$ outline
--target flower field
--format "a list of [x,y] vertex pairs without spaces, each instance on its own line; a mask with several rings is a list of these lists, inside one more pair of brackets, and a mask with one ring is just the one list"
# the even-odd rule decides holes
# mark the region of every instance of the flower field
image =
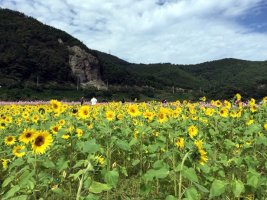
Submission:
[[241,96],[237,94],[231,101],[212,101],[207,103],[203,97],[199,103],[191,103],[186,101],[163,104],[158,102],[140,103],[126,103],[114,102],[106,104],[93,106],[62,103],[56,100],[51,100],[49,104],[41,104],[27,105],[9,104],[0,106],[0,133],[1,143],[0,157],[1,161],[0,172],[0,196],[2,200],[61,199],[91,200],[102,199],[164,199],[168,200],[181,199],[193,200],[204,199],[253,199],[258,200],[267,199],[267,96],[258,104],[251,98],[246,106],[241,101]]

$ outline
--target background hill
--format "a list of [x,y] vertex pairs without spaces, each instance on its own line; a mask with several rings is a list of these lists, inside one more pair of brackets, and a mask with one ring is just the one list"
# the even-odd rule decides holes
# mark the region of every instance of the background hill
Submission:
[[[220,99],[232,97],[236,92],[240,92],[243,96],[260,98],[267,95],[267,62],[256,62],[233,59],[226,59],[208,62],[195,65],[176,65],[168,63],[148,64],[133,64],[111,55],[90,49],[81,42],[65,32],[43,24],[36,20],[21,13],[5,9],[0,9],[0,86],[0,99],[5,100],[46,99],[55,98],[69,100],[76,100],[83,96],[90,98],[95,95],[102,100],[120,100],[124,98],[127,100],[138,98],[143,100],[156,99],[166,99],[171,100],[187,98],[192,99],[197,99],[201,96],[205,95],[210,98],[216,98]],[[79,58],[81,55],[89,61],[89,66],[85,63],[80,63]],[[77,47],[80,54],[69,49],[73,47]],[[82,70],[85,66],[89,70]],[[73,59],[76,63],[73,65]],[[91,86],[97,86],[97,89]]]

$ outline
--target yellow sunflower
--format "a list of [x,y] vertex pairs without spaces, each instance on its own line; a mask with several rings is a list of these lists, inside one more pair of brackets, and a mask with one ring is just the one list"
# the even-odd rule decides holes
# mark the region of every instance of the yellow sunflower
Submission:
[[150,110],[147,110],[143,113],[144,119],[145,117],[148,121],[152,121],[153,117],[154,117],[154,113],[149,111]]
[[237,101],[240,101],[242,97],[241,96],[238,92],[235,96],[235,97]]
[[2,163],[2,166],[5,171],[8,167],[8,160],[6,159],[1,159]]
[[24,130],[19,137],[19,141],[24,142],[22,143],[28,144],[28,143],[33,141],[34,139],[34,138],[36,131],[32,129],[24,129]]
[[136,105],[131,105],[127,108],[129,109],[127,110],[129,115],[131,115],[133,117],[139,116],[140,114],[139,109],[138,111],[138,106]]
[[159,123],[163,123],[167,121],[168,120],[167,115],[165,112],[161,112],[161,110],[158,115],[158,121]]
[[61,138],[67,140],[70,136],[71,135],[65,134],[63,134]]
[[61,102],[60,102],[56,100],[52,100],[51,99],[50,104],[52,107],[54,112],[59,112],[61,107]]
[[194,143],[198,149],[203,149],[202,145],[203,147],[203,141],[201,140],[196,140]]
[[79,117],[83,119],[84,119],[88,118],[90,114],[90,110],[89,106],[81,106],[81,107],[78,112]]
[[35,115],[31,118],[34,123],[37,123],[39,119],[39,116],[37,115]]
[[82,129],[77,128],[76,131],[78,137],[81,137],[84,133]]
[[51,130],[53,134],[57,134],[58,132],[61,128],[61,126],[57,125],[54,126],[53,127],[52,125]]
[[197,127],[193,125],[192,125],[188,127],[188,131],[190,138],[192,138],[197,135],[198,131]]
[[184,138],[178,138],[178,141],[177,139],[176,144],[177,148],[182,149],[184,148]]
[[104,114],[106,115],[106,119],[109,121],[111,121],[115,119],[115,112],[111,111],[108,111]]
[[226,108],[221,108],[219,112],[220,116],[221,116],[225,118],[229,117],[228,116],[228,109]]
[[13,149],[13,153],[15,156],[20,158],[21,157],[25,156],[26,153],[23,151],[25,148],[25,146],[17,145],[19,146],[15,146]]
[[32,143],[32,149],[35,154],[44,154],[46,150],[52,143],[53,139],[51,135],[50,136],[49,132],[45,131],[41,131],[37,132],[34,139]]
[[199,162],[202,166],[203,165],[208,161],[207,152],[206,152],[202,149],[198,149],[199,154],[200,154]]
[[6,145],[10,146],[14,144],[16,140],[17,139],[13,136],[9,136],[5,137],[5,140],[4,141]]

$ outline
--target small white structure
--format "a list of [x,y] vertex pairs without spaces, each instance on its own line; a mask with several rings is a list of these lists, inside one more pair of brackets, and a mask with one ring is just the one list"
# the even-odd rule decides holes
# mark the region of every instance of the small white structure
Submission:
[[94,105],[96,105],[97,101],[97,100],[94,96],[91,100],[91,104]]

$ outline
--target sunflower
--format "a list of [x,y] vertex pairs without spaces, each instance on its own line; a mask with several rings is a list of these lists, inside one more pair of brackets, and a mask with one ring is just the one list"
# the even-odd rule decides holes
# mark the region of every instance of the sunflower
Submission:
[[235,97],[237,101],[240,101],[242,97],[241,96],[238,92],[235,96]]
[[115,119],[115,112],[111,111],[108,111],[104,114],[106,115],[106,119],[109,121],[111,121]]
[[147,110],[143,113],[144,119],[145,117],[148,121],[152,121],[153,117],[154,117],[154,113],[149,111],[150,110]]
[[267,132],[267,123],[264,124],[264,128]]
[[44,131],[40,131],[38,132],[37,132],[34,139],[32,143],[32,148],[34,153],[37,154],[44,154],[46,150],[51,144],[53,140],[52,136],[48,133],[50,132]]
[[250,110],[253,114],[257,109],[256,105],[252,105],[251,107],[250,105]]
[[168,120],[167,115],[165,112],[159,112],[158,117],[158,121],[159,123],[163,123],[167,121]]
[[51,100],[50,103],[54,111],[56,112],[60,111],[61,105],[61,103],[59,101],[55,100]]
[[51,130],[53,134],[57,134],[58,132],[61,128],[61,126],[57,125],[54,126],[53,127],[52,125]]
[[178,138],[178,141],[177,139],[176,144],[177,148],[182,149],[184,148],[184,138]]
[[35,115],[32,117],[32,121],[35,123],[37,123],[39,119],[39,116],[37,115]]
[[78,137],[81,137],[84,133],[82,129],[77,128],[76,131]]
[[202,148],[203,144],[203,141],[201,140],[196,140],[194,143],[197,148],[199,149],[203,149],[203,146]]
[[220,100],[216,100],[214,103],[216,107],[221,107],[222,106],[222,102]]
[[58,123],[62,126],[65,124],[65,120],[63,119],[61,119]]
[[15,156],[20,158],[21,157],[25,156],[26,153],[23,151],[25,148],[25,146],[23,146],[17,145],[19,146],[15,146],[13,149],[13,153]]
[[19,137],[19,141],[20,141],[27,144],[30,142],[32,142],[34,139],[34,137],[36,133],[36,131],[32,129],[24,129],[24,130],[20,136]]
[[246,124],[247,125],[249,126],[250,125],[254,123],[254,121],[255,120],[251,119],[247,121]]
[[202,149],[198,149],[199,155],[200,155],[199,162],[202,166],[203,165],[207,162],[208,158],[207,156],[207,152],[206,152]]
[[190,138],[192,138],[197,135],[198,131],[197,127],[193,125],[192,125],[188,127],[188,131]]
[[221,116],[225,118],[229,117],[228,116],[228,109],[226,108],[221,108],[219,112],[220,116]]
[[210,116],[212,116],[215,111],[213,108],[207,108],[205,111],[205,115]]
[[0,130],[3,129],[7,128],[6,127],[6,123],[4,121],[0,121]]
[[123,119],[123,115],[122,114],[118,114],[117,117],[118,120],[122,120]]
[[4,141],[6,145],[10,146],[14,144],[16,140],[17,139],[13,136],[9,136],[5,137],[5,140]]
[[2,163],[2,166],[5,171],[8,167],[8,160],[6,159],[1,159]]
[[63,134],[61,138],[67,140],[70,136],[71,135],[65,134]]
[[5,118],[5,122],[9,124],[12,123],[13,119],[12,121],[12,117],[8,116]]
[[136,105],[131,105],[127,108],[129,109],[127,110],[129,115],[131,115],[133,117],[139,116],[140,114],[139,109],[138,111],[138,106]]
[[84,119],[88,118],[90,114],[90,110],[89,106],[81,106],[81,107],[78,112],[79,117],[83,119]]

